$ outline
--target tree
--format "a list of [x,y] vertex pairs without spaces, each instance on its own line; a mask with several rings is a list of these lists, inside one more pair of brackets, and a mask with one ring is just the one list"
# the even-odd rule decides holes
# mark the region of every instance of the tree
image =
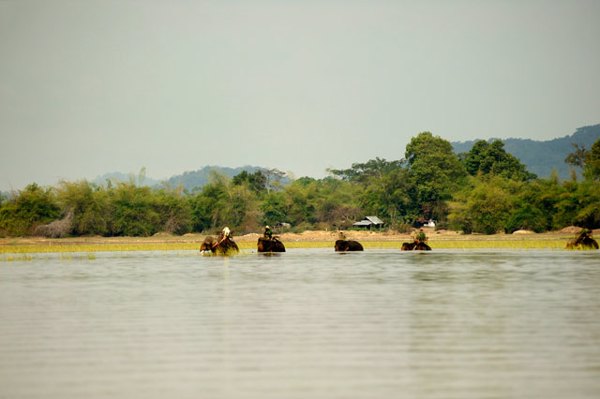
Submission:
[[160,217],[160,225],[162,230],[169,233],[181,235],[190,232],[192,227],[192,212],[190,203],[183,194],[182,186],[176,189],[162,189],[155,192],[157,211]]
[[286,198],[287,194],[283,191],[272,191],[266,195],[260,205],[260,210],[262,214],[262,225],[275,225],[281,222],[289,222],[288,217],[288,208]]
[[388,161],[382,158],[376,158],[363,163],[353,163],[350,169],[329,169],[328,171],[333,175],[339,177],[344,180],[353,182],[364,183],[373,178],[380,178],[397,169],[403,168],[404,162],[400,160],[392,161]]
[[149,236],[154,234],[161,230],[160,217],[155,197],[150,187],[139,187],[130,182],[128,183],[118,183],[116,187],[110,193],[112,216],[112,235],[121,236]]
[[206,231],[223,223],[221,216],[224,212],[222,209],[227,198],[228,182],[226,177],[217,173],[213,172],[209,179],[209,183],[204,186],[201,191],[194,194],[190,199],[190,205],[192,213],[192,229],[199,232]]
[[328,177],[321,180],[315,181],[314,186],[316,190],[315,194],[316,200],[315,208],[316,217],[322,228],[349,228],[361,215],[361,211],[358,205],[358,201],[360,186],[352,183],[331,177]]
[[572,144],[574,148],[574,152],[571,153],[566,157],[565,162],[573,166],[583,169],[583,174],[585,178],[594,181],[600,180],[600,138],[595,141],[589,151],[584,146],[580,146],[574,143]]
[[22,236],[31,234],[37,226],[48,223],[60,217],[60,209],[55,200],[53,190],[49,188],[45,189],[34,183],[27,186],[11,198],[2,203],[0,207],[0,234],[6,234],[12,236]]
[[574,150],[572,153],[568,154],[565,160],[566,163],[571,165],[575,167],[582,168],[582,170],[585,165],[585,160],[587,155],[587,151],[584,145],[580,145],[576,143],[572,143]]
[[267,178],[261,171],[257,171],[251,174],[246,171],[242,171],[242,172],[235,176],[233,178],[231,182],[234,186],[238,186],[245,185],[251,190],[257,194],[267,191]]
[[500,177],[495,176],[491,178],[470,178],[470,185],[466,187],[460,192],[456,194],[454,199],[450,204],[450,212],[448,216],[449,223],[452,228],[469,233],[477,233],[492,234],[505,230],[509,218],[514,207],[513,203],[514,197],[508,180]]
[[589,179],[593,181],[600,181],[600,137],[592,146],[590,150],[587,155],[585,162],[585,169],[584,176]]
[[423,132],[411,139],[406,148],[405,157],[408,163],[408,174],[412,187],[409,192],[412,201],[420,207],[420,216],[425,219],[433,218],[438,220],[445,217],[445,202],[451,198],[451,193],[456,190],[463,184],[466,173],[463,165],[453,151],[451,143],[437,136],[433,136],[430,132]]
[[366,184],[360,195],[360,205],[366,214],[376,215],[387,220],[388,224],[392,226],[406,221],[406,219],[414,219],[419,212],[419,208],[413,205],[410,195],[411,187],[407,169],[396,168],[389,171],[380,177],[372,178]]
[[483,140],[476,141],[470,151],[464,156],[464,164],[467,171],[470,175],[474,176],[479,173],[486,174],[495,174],[509,179],[521,181],[530,180],[537,176],[527,171],[525,165],[520,162],[515,156],[506,152],[504,148],[504,143],[500,140],[496,139],[490,143]]
[[57,189],[57,201],[60,205],[64,213],[72,212],[73,218],[71,227],[72,229],[71,233],[75,235],[105,235],[109,233],[110,229],[111,212],[107,191],[84,180],[77,182],[71,182],[61,181]]

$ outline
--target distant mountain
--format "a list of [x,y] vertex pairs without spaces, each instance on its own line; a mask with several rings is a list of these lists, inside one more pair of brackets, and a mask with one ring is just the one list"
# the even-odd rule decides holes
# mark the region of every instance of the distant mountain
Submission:
[[173,187],[183,186],[186,190],[191,191],[196,188],[200,188],[209,183],[211,174],[216,173],[232,178],[242,172],[254,173],[257,171],[267,171],[267,169],[255,166],[246,166],[233,168],[229,167],[211,166],[206,166],[198,170],[192,171],[187,171],[182,174],[172,176],[166,180],[158,180],[145,176],[145,171],[142,169],[138,175],[132,173],[112,172],[96,177],[92,182],[96,184],[106,186],[109,181],[113,184],[121,182],[132,182],[140,186],[158,187],[162,185]]
[[133,182],[140,186],[149,186],[151,187],[159,184],[161,181],[151,178],[147,177],[144,173],[137,174],[131,173],[126,174],[121,172],[110,172],[96,177],[92,182],[97,185],[106,186],[110,182],[114,184],[121,182],[125,183],[129,182]]
[[187,171],[182,174],[173,176],[166,181],[168,185],[175,187],[182,185],[186,190],[190,191],[196,188],[199,188],[209,183],[210,177],[212,173],[216,173],[224,175],[231,178],[245,171],[249,173],[254,173],[257,171],[264,171],[267,169],[254,166],[245,166],[236,168],[215,166],[206,166],[201,169],[194,171]]
[[[519,159],[527,168],[530,172],[535,173],[538,177],[543,178],[549,177],[554,168],[561,179],[566,179],[570,178],[570,166],[564,161],[568,154],[572,153],[574,149],[572,145],[574,143],[589,149],[594,142],[600,138],[600,124],[578,128],[572,135],[546,141],[538,141],[527,139],[512,138],[501,140],[505,146],[505,150]],[[468,141],[464,142],[452,142],[454,150],[457,154],[470,151],[475,141]]]

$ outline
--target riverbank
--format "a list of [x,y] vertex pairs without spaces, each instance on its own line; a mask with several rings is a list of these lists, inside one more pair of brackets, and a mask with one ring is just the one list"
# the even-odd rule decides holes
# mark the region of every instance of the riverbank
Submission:
[[[75,252],[124,251],[153,250],[197,250],[206,234],[189,234],[177,236],[162,233],[151,237],[74,237],[55,239],[37,237],[15,238],[0,238],[0,253],[30,253]],[[452,231],[436,231],[426,230],[430,246],[434,249],[513,249],[517,250],[544,249],[564,249],[568,240],[575,237],[574,233],[566,231],[536,234],[531,232],[520,232],[516,234],[479,235],[475,234],[467,235]],[[411,241],[411,235],[394,232],[345,231],[346,239],[360,241],[366,249],[400,249],[402,242]],[[287,248],[332,248],[338,236],[338,231],[306,231],[302,233],[285,233],[278,235]],[[254,233],[233,237],[241,249],[251,250],[255,249],[259,234]],[[600,230],[595,230],[595,237],[600,236]]]

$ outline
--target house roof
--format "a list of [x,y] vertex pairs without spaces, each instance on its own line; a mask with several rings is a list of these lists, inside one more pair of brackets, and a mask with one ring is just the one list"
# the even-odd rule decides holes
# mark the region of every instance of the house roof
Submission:
[[360,221],[353,223],[353,226],[369,226],[373,224],[373,223],[367,220],[364,220]]
[[383,221],[376,216],[368,216],[363,219],[363,220],[353,223],[354,226],[362,226],[379,225],[383,225],[384,223]]
[[374,224],[384,224],[384,223],[381,219],[376,216],[367,216],[366,219],[370,221]]

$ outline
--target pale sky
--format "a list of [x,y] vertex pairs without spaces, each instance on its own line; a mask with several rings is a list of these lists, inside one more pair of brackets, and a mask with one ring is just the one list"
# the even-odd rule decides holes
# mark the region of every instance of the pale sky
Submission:
[[429,131],[450,141],[514,137],[547,140],[571,134],[579,127],[600,123],[600,0],[532,1],[528,0],[360,1],[344,0],[252,1],[0,0],[0,190],[20,189],[30,182],[52,186],[62,179],[73,181],[115,171],[136,173],[145,166],[149,177],[161,179],[209,165],[236,166],[255,165],[293,172],[295,176],[325,177],[327,168],[343,168],[378,157],[394,160],[403,158],[406,144],[420,131]]

